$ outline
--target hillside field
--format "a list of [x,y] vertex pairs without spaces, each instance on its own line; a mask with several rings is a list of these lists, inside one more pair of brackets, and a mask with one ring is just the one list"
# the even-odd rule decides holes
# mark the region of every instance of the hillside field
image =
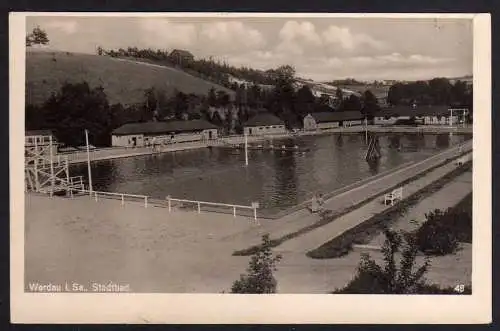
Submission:
[[172,94],[175,89],[182,92],[206,95],[212,87],[216,90],[225,91],[233,97],[235,92],[221,86],[190,75],[178,69],[127,60],[116,59],[111,57],[86,54],[46,51],[27,51],[26,56],[26,104],[40,104],[47,100],[53,92],[58,92],[64,82],[75,83],[86,81],[92,87],[102,86],[107,94],[110,104],[119,103],[126,105],[144,102],[144,91],[149,88],[154,87]]

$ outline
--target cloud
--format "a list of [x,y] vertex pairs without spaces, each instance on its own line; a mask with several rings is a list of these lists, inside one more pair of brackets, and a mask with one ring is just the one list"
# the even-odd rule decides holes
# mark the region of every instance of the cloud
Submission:
[[220,21],[216,22],[202,24],[200,35],[203,40],[207,42],[207,47],[224,52],[231,52],[249,49],[260,49],[266,45],[266,40],[259,30],[250,27],[239,21]]
[[295,41],[318,46],[322,44],[322,41],[320,37],[316,32],[315,26],[311,23],[307,21],[302,22],[292,21],[287,21],[282,28],[279,33],[280,38],[285,42]]
[[366,34],[360,33],[355,33],[351,32],[349,28],[330,25],[322,34],[322,38],[325,44],[331,46],[339,47],[347,51],[353,51],[363,47],[369,47],[377,50],[381,50],[385,48],[386,44],[384,42],[377,40]]
[[139,27],[145,34],[146,40],[148,44],[155,45],[161,44],[165,47],[187,47],[192,45],[196,42],[197,36],[196,28],[193,24],[183,23],[172,23],[165,19],[152,18],[154,19],[147,19],[139,21]]
[[49,21],[46,25],[47,29],[50,30],[57,30],[62,32],[66,34],[72,34],[76,32],[77,30],[78,25],[76,21],[70,20],[56,20],[52,21]]

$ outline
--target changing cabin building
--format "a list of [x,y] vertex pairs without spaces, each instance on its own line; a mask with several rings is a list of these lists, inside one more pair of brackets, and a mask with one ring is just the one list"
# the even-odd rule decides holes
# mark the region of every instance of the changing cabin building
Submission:
[[417,124],[432,125],[450,125],[450,117],[451,115],[451,124],[456,124],[463,120],[465,114],[464,111],[455,111],[452,116],[452,110],[447,106],[397,106],[386,108],[377,113],[374,118],[374,125],[392,125],[412,120]]
[[303,120],[303,126],[305,131],[326,130],[341,127],[348,127],[362,124],[364,119],[364,115],[358,111],[344,111],[340,112],[325,112],[311,113],[305,116]]
[[244,124],[244,133],[248,135],[255,135],[278,134],[283,134],[287,132],[284,121],[278,117],[272,114],[268,113],[259,113],[251,118],[246,122]]
[[216,139],[218,134],[218,127],[204,120],[192,120],[188,121],[176,121],[156,122],[134,123],[125,124],[112,131],[112,146],[121,147],[132,147],[149,146],[157,144],[163,144],[200,141]]

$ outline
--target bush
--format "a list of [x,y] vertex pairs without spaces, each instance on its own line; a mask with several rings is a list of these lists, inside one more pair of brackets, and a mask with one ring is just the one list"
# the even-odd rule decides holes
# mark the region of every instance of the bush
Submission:
[[[417,294],[425,284],[423,277],[427,270],[430,262],[426,259],[423,265],[416,269],[415,260],[418,250],[414,236],[410,234],[399,234],[391,230],[385,230],[386,239],[382,248],[384,259],[384,265],[379,265],[366,254],[363,255],[355,277],[349,283],[346,287],[335,291],[332,293],[345,294]],[[401,253],[401,258],[398,268],[395,257],[397,253]]]
[[426,222],[416,231],[417,243],[421,251],[428,255],[444,255],[452,253],[456,251],[460,241],[470,242],[472,234],[472,213],[462,210],[450,208],[444,212],[438,209],[426,215]]
[[277,282],[272,273],[276,270],[276,265],[281,259],[281,255],[273,256],[273,253],[271,249],[272,243],[268,235],[263,235],[263,242],[259,249],[252,256],[247,270],[247,274],[240,276],[240,279],[234,282],[231,289],[231,293],[246,294],[268,294],[276,292]]

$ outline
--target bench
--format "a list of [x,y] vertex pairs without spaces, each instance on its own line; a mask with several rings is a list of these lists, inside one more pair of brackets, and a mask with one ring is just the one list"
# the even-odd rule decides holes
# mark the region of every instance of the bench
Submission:
[[399,200],[399,201],[402,200],[403,193],[403,189],[404,188],[400,187],[387,194],[385,194],[384,199],[384,205],[387,205],[388,203],[392,206],[395,202]]

